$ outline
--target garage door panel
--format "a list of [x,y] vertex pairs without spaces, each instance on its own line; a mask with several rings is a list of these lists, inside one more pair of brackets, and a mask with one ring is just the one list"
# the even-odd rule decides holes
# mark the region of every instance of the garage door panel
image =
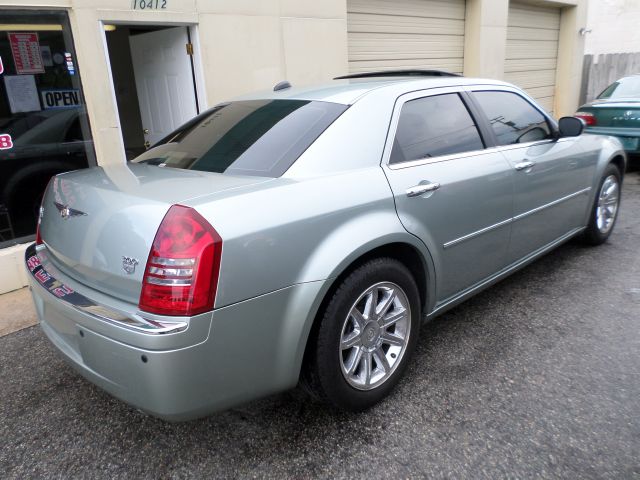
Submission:
[[506,60],[515,59],[529,59],[527,58],[537,59],[544,58],[553,59],[557,58],[558,42],[552,41],[538,41],[534,42],[530,41],[525,41],[515,40],[513,41],[507,41],[506,56]]
[[[351,51],[349,57],[349,61],[374,60],[382,60],[387,61],[403,59],[426,59],[449,58],[455,55],[457,49],[447,43],[429,42],[422,42],[420,45],[415,42],[390,42],[386,45],[356,45],[350,44]],[[422,67],[432,66],[428,62]]]
[[535,98],[536,101],[540,107],[541,107],[548,112],[553,112],[554,97],[552,96],[550,97],[543,97]]
[[512,1],[509,7],[507,33],[506,56],[504,74],[506,80],[526,90],[543,108],[552,113],[554,102],[560,23],[560,9],[526,4]]
[[348,0],[348,12],[353,13],[365,13],[394,16],[398,15],[416,17],[450,19],[464,19],[465,13],[465,6],[464,2],[455,0],[452,1],[448,0]]
[[552,87],[555,85],[556,77],[556,70],[542,70],[538,71],[516,72],[505,74],[505,80],[511,83],[513,83],[527,90],[540,87]]
[[553,97],[555,92],[555,85],[539,87],[525,89],[529,95],[536,99],[548,97]]
[[558,41],[559,37],[559,30],[543,29],[520,27],[514,27],[510,26],[507,30],[507,40],[520,40],[543,41]]
[[556,67],[556,58],[538,59],[510,59],[505,61],[505,74],[517,72],[524,72],[546,70],[554,70]]
[[420,18],[405,16],[383,16],[374,14],[356,13],[350,13],[347,18],[350,32],[359,33],[411,34],[430,35],[464,35],[464,21],[456,19]]
[[347,0],[347,13],[349,65],[350,71],[356,73],[375,70],[435,68],[460,73],[463,67],[465,0]]
[[350,64],[350,71],[353,73],[359,73],[377,71],[411,69],[417,69],[424,68],[427,64],[430,68],[443,70],[455,73],[462,74],[463,70],[463,63],[462,59],[453,59],[447,57],[443,58],[427,58],[411,59],[375,60],[353,61]]
[[555,8],[540,7],[515,3],[512,3],[509,9],[509,18],[508,22],[509,26],[525,27],[532,28],[559,30],[560,26],[560,22],[559,9]]

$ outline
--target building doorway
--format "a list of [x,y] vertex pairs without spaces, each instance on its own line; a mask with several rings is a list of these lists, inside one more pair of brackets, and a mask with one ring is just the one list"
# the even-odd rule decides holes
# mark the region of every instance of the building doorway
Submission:
[[127,159],[131,160],[175,129],[199,113],[190,29],[186,26],[170,27],[162,26],[119,25],[106,27],[106,35],[113,81],[124,145]]

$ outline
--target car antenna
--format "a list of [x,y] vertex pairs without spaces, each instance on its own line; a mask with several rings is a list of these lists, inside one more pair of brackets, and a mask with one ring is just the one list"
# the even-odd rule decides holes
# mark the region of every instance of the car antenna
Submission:
[[285,80],[278,83],[273,87],[273,91],[277,91],[289,88],[291,88],[291,83],[286,80]]

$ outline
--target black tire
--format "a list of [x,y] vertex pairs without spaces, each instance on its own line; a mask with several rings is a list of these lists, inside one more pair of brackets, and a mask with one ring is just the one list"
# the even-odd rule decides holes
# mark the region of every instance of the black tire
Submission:
[[[620,190],[622,175],[618,167],[613,164],[609,164],[605,169],[599,182],[593,204],[590,211],[589,222],[587,227],[582,235],[583,242],[588,245],[595,246],[605,243],[613,231],[618,216],[621,194]],[[604,182],[611,176],[615,177],[618,187],[617,202],[615,215],[609,228],[604,231],[598,227],[598,205]]]
[[[416,346],[421,320],[420,296],[415,282],[409,270],[400,262],[391,258],[380,258],[369,261],[356,269],[343,280],[320,314],[319,325],[310,341],[303,379],[306,388],[318,398],[342,410],[351,411],[362,411],[377,403],[389,394],[402,376]],[[385,286],[392,284],[405,296],[395,295],[397,299],[407,300],[409,313],[403,332],[408,332],[408,339],[398,354],[397,360],[384,376],[379,386],[368,386],[369,390],[358,389],[348,382],[343,373],[344,351],[340,344],[346,323],[357,300],[369,289],[384,282],[381,288],[383,295],[391,290],[384,290]],[[378,330],[395,332],[397,327],[394,325]],[[387,345],[383,345],[390,358],[396,358]],[[388,316],[398,308],[395,302]],[[361,332],[363,339],[368,331],[365,327]],[[381,372],[381,365],[375,367],[376,371]],[[373,360],[371,365],[377,365],[375,355]],[[357,350],[363,347],[353,347]]]

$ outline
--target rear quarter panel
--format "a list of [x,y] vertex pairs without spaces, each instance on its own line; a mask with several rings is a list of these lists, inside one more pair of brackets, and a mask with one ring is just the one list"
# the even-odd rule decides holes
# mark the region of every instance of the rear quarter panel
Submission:
[[410,243],[427,255],[426,248],[403,228],[398,218],[390,188],[380,166],[375,166],[342,173],[298,180],[283,178],[258,186],[250,193],[208,201],[193,206],[211,222],[223,239],[223,250],[216,304],[217,308],[296,284],[328,279],[338,276],[354,259],[379,246],[394,242]]
[[597,189],[601,178],[606,167],[614,158],[618,157],[622,158],[626,169],[627,157],[620,141],[615,137],[585,133],[576,140],[586,156],[595,163],[595,167],[592,173],[592,188],[587,209],[584,214],[584,224],[588,224],[588,217],[590,213],[593,202],[597,194]]

